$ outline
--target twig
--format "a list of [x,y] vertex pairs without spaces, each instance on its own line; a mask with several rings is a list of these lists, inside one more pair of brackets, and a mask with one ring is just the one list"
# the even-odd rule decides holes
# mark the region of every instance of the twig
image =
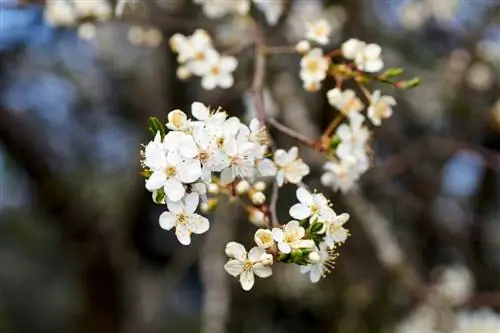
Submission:
[[267,47],[265,48],[265,52],[269,54],[296,54],[297,52],[294,47],[286,46],[276,46],[274,47]]
[[261,31],[260,30],[257,23],[255,23],[254,35],[255,51],[255,62],[254,77],[252,87],[252,91],[257,117],[261,126],[266,126],[266,115],[264,103],[263,98],[263,86],[265,74],[266,60],[264,48],[262,41]]
[[251,40],[253,41],[249,41],[242,43],[241,43],[230,48],[223,52],[224,55],[235,55],[240,53],[246,49],[254,45],[255,43],[255,41]]
[[269,225],[270,223],[270,228],[274,227],[278,227],[280,226],[277,215],[277,208],[276,210],[279,191],[279,187],[276,181],[274,181],[273,184],[272,193],[269,208],[270,218]]
[[329,125],[325,130],[322,136],[323,139],[327,138],[331,137],[330,136],[333,132],[340,124],[345,118],[346,117],[343,113],[339,113]]
[[300,142],[305,145],[317,150],[320,150],[320,146],[319,146],[318,142],[305,136],[298,132],[280,123],[274,119],[270,118],[266,121],[275,128],[284,134]]

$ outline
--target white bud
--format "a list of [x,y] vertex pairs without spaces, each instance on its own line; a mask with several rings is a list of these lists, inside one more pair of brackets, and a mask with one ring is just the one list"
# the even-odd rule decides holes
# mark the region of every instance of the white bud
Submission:
[[87,22],[82,24],[81,24],[78,29],[78,36],[82,39],[86,40],[90,40],[93,39],[96,35],[96,28],[94,24]]
[[218,194],[220,190],[218,185],[214,183],[209,183],[208,186],[208,192],[212,194]]
[[259,227],[263,227],[267,225],[266,216],[261,210],[253,207],[249,209],[249,221],[253,224]]
[[249,191],[250,187],[250,185],[247,181],[243,180],[241,181],[239,181],[235,187],[236,193],[240,195],[244,194]]
[[260,259],[261,263],[265,266],[271,266],[273,263],[273,256],[271,254],[265,253],[263,254],[262,254]]
[[265,203],[266,198],[265,194],[262,192],[256,192],[252,194],[251,197],[252,202],[256,205],[261,205]]
[[317,252],[310,252],[308,256],[308,261],[313,264],[314,264],[318,263],[321,259],[319,253]]
[[179,79],[184,80],[185,80],[191,77],[192,73],[191,72],[187,67],[188,66],[179,66],[177,69],[176,74]]
[[266,183],[263,181],[260,181],[256,182],[253,186],[253,188],[257,191],[265,191],[266,187]]
[[210,208],[210,206],[208,202],[202,202],[200,205],[200,207],[201,211],[206,213],[209,212]]
[[295,49],[298,53],[303,54],[304,54],[310,50],[311,48],[311,47],[310,43],[306,40],[302,40],[296,44]]
[[134,45],[139,45],[143,43],[144,41],[144,31],[142,27],[138,26],[132,26],[128,31],[127,36],[130,43]]
[[260,248],[266,249],[274,245],[274,242],[271,230],[265,229],[260,229],[258,230],[257,230],[254,236],[254,240],[257,246]]

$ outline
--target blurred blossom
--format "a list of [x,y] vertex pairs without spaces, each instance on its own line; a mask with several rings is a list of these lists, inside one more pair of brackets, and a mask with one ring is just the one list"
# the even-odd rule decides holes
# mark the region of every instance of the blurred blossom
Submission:
[[430,11],[436,20],[441,23],[444,24],[448,23],[455,18],[460,8],[461,4],[461,0],[424,0],[424,4]]
[[86,40],[90,40],[94,38],[96,34],[96,26],[92,23],[87,22],[80,25],[77,32],[79,37],[82,39]]
[[439,275],[438,280],[435,286],[435,291],[437,296],[451,306],[457,306],[465,303],[469,298],[474,288],[474,282],[471,273],[467,267],[459,265],[444,268]]
[[467,82],[471,88],[475,90],[482,91],[489,89],[495,81],[495,74],[488,65],[483,62],[478,61],[472,64],[467,73],[466,78]]
[[228,47],[237,45],[241,45],[250,42],[252,39],[252,35],[247,32],[252,30],[252,20],[247,16],[236,15],[229,18],[222,23],[216,26],[215,30],[215,34],[214,38],[223,45]]
[[444,167],[443,174],[443,183],[444,191],[449,194],[460,197],[469,197],[473,195],[477,192],[479,184],[483,176],[484,170],[484,162],[482,156],[476,152],[465,150],[461,150],[451,157]]
[[476,51],[479,57],[480,57],[484,60],[489,62],[496,66],[500,66],[500,57],[498,56],[500,53],[500,41],[492,40],[481,40],[476,45]]
[[430,307],[426,305],[423,305],[416,308],[416,310],[398,324],[395,330],[396,333],[438,333],[436,327],[436,314],[434,310]]
[[481,310],[469,311],[464,311],[458,314],[456,324],[456,328],[453,333],[500,333],[500,316],[496,313],[489,309],[479,309]]
[[405,29],[412,30],[416,30],[422,27],[425,23],[428,18],[429,13],[423,3],[419,1],[407,1],[400,6],[398,10],[398,16],[399,22]]
[[312,0],[300,0],[292,2],[287,19],[287,24],[289,29],[287,29],[289,39],[296,42],[297,41],[303,39],[305,31],[305,22],[311,22],[316,21],[323,16],[323,6],[320,1]]

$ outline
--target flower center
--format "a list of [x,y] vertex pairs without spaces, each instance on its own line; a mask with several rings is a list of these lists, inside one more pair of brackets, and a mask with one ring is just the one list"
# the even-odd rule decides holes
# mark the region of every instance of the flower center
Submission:
[[221,70],[219,66],[213,66],[212,68],[211,66],[210,73],[215,76],[216,76],[220,74],[221,72]]
[[225,140],[223,137],[219,137],[218,139],[217,137],[216,143],[218,147],[218,148],[222,148],[224,144]]
[[251,261],[247,259],[247,261],[246,259],[243,265],[243,270],[251,270],[253,266],[253,265],[252,261]]
[[185,214],[181,213],[182,214],[177,214],[177,216],[176,216],[178,224],[185,225],[187,222],[187,216]]
[[306,66],[309,71],[313,72],[317,72],[319,68],[319,65],[317,61],[316,60],[312,60],[308,62],[307,66]]
[[200,51],[198,51],[195,55],[195,59],[199,61],[201,61],[205,59],[205,55],[204,52]]
[[202,151],[198,154],[198,159],[202,162],[206,162],[208,160],[209,156],[208,152]]
[[315,34],[321,36],[326,35],[326,27],[323,25],[316,25],[314,30]]
[[169,177],[175,176],[176,172],[176,167],[174,166],[170,166],[166,167],[164,171],[168,178]]

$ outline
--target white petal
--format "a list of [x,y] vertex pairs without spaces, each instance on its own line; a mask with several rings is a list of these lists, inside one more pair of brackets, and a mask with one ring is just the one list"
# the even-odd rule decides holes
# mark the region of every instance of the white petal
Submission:
[[312,268],[313,265],[301,265],[299,269],[300,269],[300,273],[303,274],[309,273]]
[[204,89],[209,90],[213,90],[217,86],[217,82],[214,76],[210,75],[207,75],[202,78],[201,84]]
[[277,149],[274,154],[274,160],[276,164],[280,166],[284,166],[288,164],[290,161],[289,157],[286,151],[282,149]]
[[177,201],[181,200],[185,193],[185,189],[181,182],[175,179],[170,179],[166,182],[165,187],[165,192],[168,199],[172,201]]
[[199,203],[199,195],[196,193],[191,193],[187,195],[185,199],[185,211],[190,214],[194,213]]
[[288,243],[280,242],[282,243],[278,243],[278,249],[283,253],[287,254],[291,252],[291,248],[289,244]]
[[238,64],[237,60],[235,57],[229,56],[222,56],[220,59],[220,65],[221,69],[225,72],[233,72],[236,68]]
[[235,180],[235,176],[234,171],[232,167],[227,167],[229,168],[224,169],[221,174],[220,176],[220,180],[222,184],[228,184]]
[[175,233],[180,243],[184,245],[188,245],[191,243],[190,234],[189,230],[183,225],[182,224],[178,224],[176,228]]
[[281,170],[277,173],[276,177],[276,181],[278,186],[281,187],[283,186],[285,178],[285,174],[283,170]]
[[271,267],[267,267],[260,263],[258,263],[253,266],[253,271],[255,274],[256,275],[261,278],[266,278],[272,275],[272,271]]
[[266,158],[260,161],[257,166],[259,173],[264,177],[270,176],[274,176],[276,173],[276,168],[274,164],[271,160]]
[[311,282],[316,283],[321,279],[322,271],[321,272],[321,267],[318,265],[312,265],[311,271],[310,274],[310,278]]
[[154,172],[153,173],[146,182],[146,187],[149,191],[153,191],[158,189],[165,185],[166,180],[167,178],[165,173],[163,170],[159,170]]
[[193,102],[191,108],[191,112],[193,116],[194,117],[199,120],[205,120],[209,118],[209,110],[206,106],[199,102]]
[[290,216],[296,219],[301,220],[302,220],[312,215],[311,209],[307,206],[299,203],[292,206],[289,211]]
[[249,251],[248,256],[248,260],[249,258],[252,262],[256,262],[260,261],[261,257],[264,253],[266,253],[264,249],[258,247],[254,247]]
[[243,290],[247,291],[251,289],[253,287],[254,283],[254,275],[252,270],[246,270],[242,272],[240,276],[240,282],[243,289]]
[[273,239],[277,242],[282,242],[284,239],[284,233],[282,229],[278,228],[274,228],[272,229],[272,233]]
[[243,263],[237,260],[233,259],[231,260],[230,260],[224,265],[224,269],[225,269],[227,273],[235,277],[237,277],[243,270]]
[[194,158],[198,153],[198,148],[192,136],[186,135],[185,135],[183,139],[181,144],[178,146],[178,150],[181,155],[186,158]]
[[201,166],[199,161],[195,159],[189,159],[191,160],[187,160],[177,167],[177,172],[179,180],[180,180],[184,183],[192,183],[199,179],[202,173],[201,170]]
[[176,224],[176,220],[175,216],[171,213],[167,211],[161,214],[159,218],[159,223],[161,228],[167,230],[171,230]]
[[209,223],[208,219],[200,215],[196,214],[190,217],[188,223],[193,233],[200,234],[205,233],[209,228]]
[[226,245],[225,252],[228,257],[229,257],[233,258],[242,262],[246,259],[247,255],[247,253],[243,245],[240,244],[236,242],[230,242]]
[[296,192],[296,195],[299,201],[304,204],[309,205],[313,202],[313,197],[305,188],[299,187]]
[[175,201],[167,200],[167,206],[170,212],[174,214],[178,214],[184,211],[184,203],[183,205],[182,201]]

